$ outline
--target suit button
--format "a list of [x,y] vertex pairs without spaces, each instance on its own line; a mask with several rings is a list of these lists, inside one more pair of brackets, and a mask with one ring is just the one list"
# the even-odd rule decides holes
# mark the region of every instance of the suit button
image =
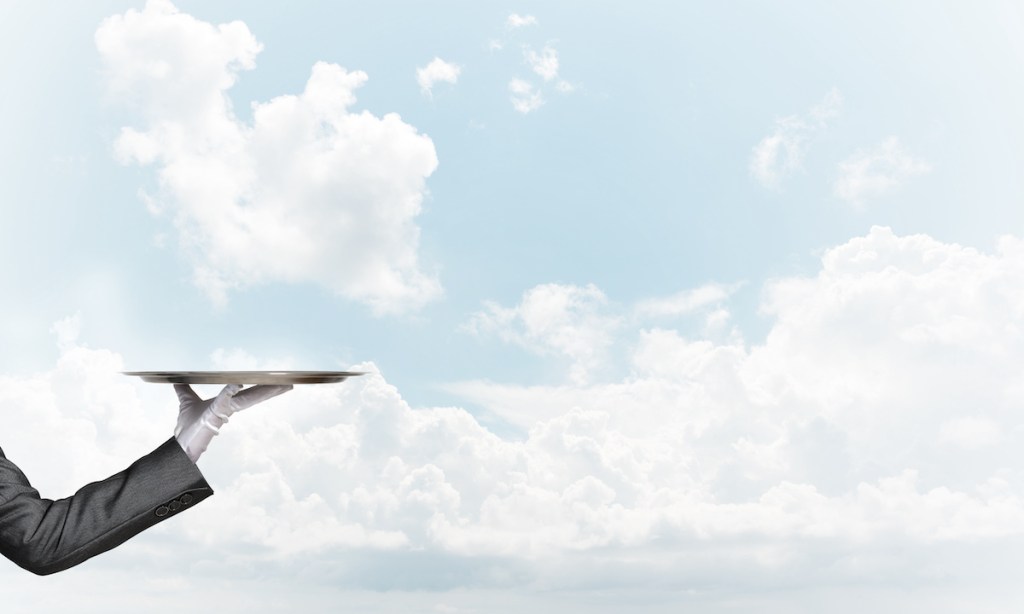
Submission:
[[166,506],[162,505],[157,508],[155,512],[157,516],[161,517],[166,516],[169,512],[169,508]]
[[187,505],[191,503],[193,499],[192,495],[187,493],[180,497],[180,502],[183,504]]
[[177,500],[174,500],[168,504],[169,508],[173,511],[177,511],[181,507],[181,503]]

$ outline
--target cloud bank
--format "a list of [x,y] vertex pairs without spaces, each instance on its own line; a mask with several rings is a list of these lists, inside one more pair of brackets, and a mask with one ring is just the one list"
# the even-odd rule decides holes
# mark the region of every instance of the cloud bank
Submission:
[[[449,388],[520,429],[521,436],[498,436],[459,407],[412,408],[370,363],[357,366],[372,373],[336,386],[305,386],[233,419],[201,462],[219,494],[175,525],[176,547],[188,547],[197,567],[215,575],[302,574],[303,580],[370,589],[485,587],[710,589],[725,582],[737,592],[764,586],[875,585],[899,576],[906,586],[969,573],[964,563],[982,552],[997,556],[1024,533],[1020,408],[1024,403],[1024,330],[1024,240],[1006,236],[992,253],[878,227],[826,252],[816,276],[777,279],[764,287],[762,309],[774,322],[763,343],[697,337],[623,317],[644,310],[613,304],[596,287],[547,284],[530,290],[516,307],[487,306],[472,325],[543,356],[559,354],[583,364],[602,352],[620,352],[626,374],[598,379],[568,376],[563,384],[538,386],[480,381],[456,383]],[[174,401],[143,402],[152,387],[124,379],[118,354],[80,346],[70,320],[57,327],[63,349],[59,364],[49,373],[0,379],[0,401],[25,437],[4,450],[49,486],[70,487],[170,436]],[[711,313],[728,300],[728,287],[713,287],[669,298],[672,314]],[[68,443],[67,475],[51,470],[54,436]],[[244,353],[222,351],[224,360],[247,362]],[[168,544],[145,542],[156,560]]]
[[441,294],[439,280],[422,269],[418,254],[419,228],[416,223],[426,192],[426,180],[438,166],[433,142],[393,113],[378,117],[367,111],[354,111],[355,91],[369,80],[366,74],[322,61],[314,65],[303,92],[253,104],[251,124],[236,118],[228,94],[242,70],[253,70],[261,45],[241,21],[215,26],[180,12],[166,0],[150,0],[143,11],[131,10],[104,20],[94,35],[111,93],[140,114],[142,126],[122,128],[114,149],[121,162],[155,167],[161,192],[150,204],[173,218],[179,245],[193,265],[195,283],[217,304],[225,304],[230,292],[254,285],[275,282],[319,284],[348,299],[362,302],[379,314],[413,310]]

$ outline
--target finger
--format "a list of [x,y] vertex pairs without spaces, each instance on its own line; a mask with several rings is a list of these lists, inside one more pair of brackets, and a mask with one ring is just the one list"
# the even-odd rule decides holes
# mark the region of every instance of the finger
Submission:
[[256,385],[240,392],[233,397],[234,402],[239,409],[243,409],[277,396],[292,389],[293,385]]
[[181,405],[185,405],[187,403],[192,403],[201,402],[201,398],[194,392],[190,385],[186,384],[174,384],[174,388]]
[[217,398],[218,401],[224,401],[233,397],[242,389],[242,385],[236,384],[228,384],[218,393]]
[[229,384],[224,387],[212,401],[209,405],[209,410],[217,417],[226,422],[232,413],[238,408],[234,400],[236,393],[243,387],[238,384]]

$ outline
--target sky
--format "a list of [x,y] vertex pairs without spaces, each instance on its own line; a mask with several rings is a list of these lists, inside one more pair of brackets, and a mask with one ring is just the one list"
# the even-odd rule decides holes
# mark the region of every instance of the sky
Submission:
[[1024,533],[1024,179],[1024,10],[1016,2],[456,2],[36,2],[0,0],[0,288],[0,404],[6,424],[2,447],[46,497],[59,498],[123,468],[172,436],[177,400],[169,388],[121,376],[124,370],[357,369],[368,374],[336,385],[304,386],[235,417],[198,463],[217,496],[75,569],[43,579],[3,565],[0,574],[13,610],[64,611],[69,593],[83,612],[170,611],[182,597],[225,612],[680,612],[1019,611],[1024,602],[1018,576]]

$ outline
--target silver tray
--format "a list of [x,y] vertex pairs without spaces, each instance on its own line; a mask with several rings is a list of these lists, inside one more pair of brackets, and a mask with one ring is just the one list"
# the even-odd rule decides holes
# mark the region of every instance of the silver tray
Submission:
[[143,381],[152,383],[215,384],[230,384],[249,385],[268,384],[272,385],[293,384],[317,384],[342,382],[349,377],[364,375],[364,372],[337,371],[134,371],[130,372],[121,372],[125,375],[140,377]]

